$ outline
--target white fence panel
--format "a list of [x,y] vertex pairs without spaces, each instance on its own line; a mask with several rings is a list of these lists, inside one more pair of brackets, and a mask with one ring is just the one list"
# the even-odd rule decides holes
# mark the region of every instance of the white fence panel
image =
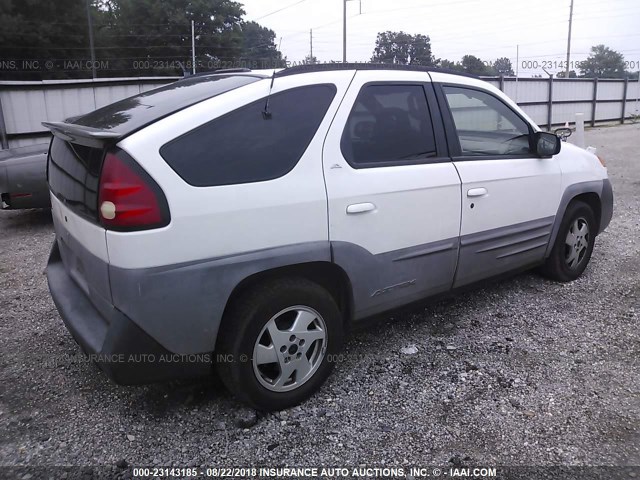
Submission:
[[591,121],[592,104],[587,102],[582,103],[560,104],[554,104],[552,112],[552,124],[563,124],[568,122],[572,125],[575,121],[575,113],[583,113],[585,122]]
[[45,95],[45,104],[46,112],[45,119],[31,114],[31,121],[36,123],[31,126],[31,132],[48,132],[41,124],[42,121],[61,121],[73,116],[77,116],[92,110],[94,106],[94,89],[90,87],[79,87],[77,88],[58,88],[44,91]]
[[547,121],[547,105],[525,105],[521,107],[527,115],[538,125],[541,126],[545,125]]
[[618,100],[622,99],[623,94],[624,90],[624,81],[599,81],[597,89],[597,100]]
[[628,86],[627,99],[628,100],[636,100],[640,101],[640,83],[633,81],[635,82],[629,82]]
[[[59,121],[77,115],[83,114],[114,102],[164,85],[178,79],[173,77],[153,77],[149,78],[123,78],[88,80],[67,80],[36,82],[0,82],[0,111],[3,115],[6,129],[6,136],[0,135],[0,140],[8,140],[9,146],[24,146],[48,141],[48,132],[41,126],[41,121]],[[587,126],[591,123],[594,82],[589,79],[553,79],[553,102],[551,122],[555,125],[575,122],[575,113],[583,113]],[[520,79],[516,82],[514,77],[506,77],[501,81],[497,76],[484,79],[499,89],[502,84],[505,93],[520,105],[527,114],[540,126],[546,127],[548,122],[549,78]],[[598,80],[596,120],[615,120],[621,118],[624,80]],[[640,115],[640,82],[630,81],[627,86],[626,118]]]
[[37,122],[33,119],[47,117],[46,108],[45,94],[43,90],[37,90],[17,89],[6,92],[1,92],[0,95],[7,133],[14,134],[33,131],[34,125],[37,129]]
[[504,83],[504,91],[510,98],[519,103],[522,102],[531,102],[548,101],[548,81],[542,80],[541,81],[521,80],[517,81],[510,79]]
[[9,146],[14,147],[31,145],[48,141],[49,135],[47,130],[40,124],[44,121],[61,121],[67,118],[87,113],[114,102],[158,87],[177,80],[173,77],[153,77],[151,78],[134,78],[83,80],[68,80],[33,82],[14,82],[10,81],[0,82],[0,107],[5,121],[6,133],[9,138]]
[[612,102],[610,103],[598,103],[596,107],[596,121],[613,120],[620,119],[621,115],[622,103],[620,102]]
[[556,101],[570,100],[579,101],[591,101],[593,97],[593,82],[591,81],[580,80],[560,81],[555,80],[553,86],[553,100]]
[[639,117],[640,115],[640,103],[634,100],[632,101],[627,101],[625,113],[625,118],[629,118],[633,116]]
[[140,85],[116,85],[114,86],[105,86],[95,89],[95,98],[96,108],[100,108],[125,98],[136,95],[140,93]]

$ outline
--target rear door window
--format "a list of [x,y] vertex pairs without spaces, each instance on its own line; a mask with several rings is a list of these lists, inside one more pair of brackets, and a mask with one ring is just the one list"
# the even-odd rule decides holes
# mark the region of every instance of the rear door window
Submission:
[[262,99],[237,109],[189,132],[163,146],[159,151],[167,163],[188,183],[194,186],[213,186],[238,184],[270,180],[283,176],[293,169],[308,147],[325,115],[336,93],[336,86],[323,84],[295,88],[272,95],[269,100],[269,116],[264,117],[266,99]]
[[434,133],[425,92],[421,85],[401,85],[370,85],[363,87],[357,98],[349,117],[341,141],[341,149],[344,157],[354,168],[360,168],[390,165],[436,157],[436,147]]

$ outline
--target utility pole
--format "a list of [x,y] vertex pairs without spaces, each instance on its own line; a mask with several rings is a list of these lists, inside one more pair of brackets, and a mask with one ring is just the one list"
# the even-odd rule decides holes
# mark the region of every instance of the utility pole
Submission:
[[[347,34],[347,24],[346,9],[346,5],[347,1],[352,1],[350,0],[343,0],[343,63],[347,62],[346,58]],[[359,0],[359,14],[362,14],[362,0]]]
[[346,10],[346,4],[347,0],[343,0],[343,63],[346,63],[346,59],[347,39],[346,41],[347,33]]
[[517,104],[518,100],[518,87],[519,67],[520,62],[519,51],[519,43],[516,47],[516,64],[515,91],[515,101]]
[[313,38],[312,29],[310,29],[310,61],[313,61]]
[[191,23],[191,30],[192,50],[192,74],[194,74],[195,76],[196,71],[196,67],[195,60],[196,56],[195,55],[195,33],[194,20],[192,20]]
[[86,5],[88,24],[89,38],[90,50],[92,69],[92,78],[94,79],[97,77],[96,72],[96,68],[95,53],[93,33],[92,20],[90,8],[90,4],[91,0],[86,0]]
[[565,78],[569,78],[570,66],[570,56],[571,42],[572,22],[573,10],[574,0],[571,0],[570,8],[569,25],[568,31],[567,52],[566,65]]

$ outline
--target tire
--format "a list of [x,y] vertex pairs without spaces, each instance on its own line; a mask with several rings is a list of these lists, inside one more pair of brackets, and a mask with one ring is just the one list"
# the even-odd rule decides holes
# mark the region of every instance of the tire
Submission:
[[575,201],[568,206],[561,224],[550,255],[540,270],[543,275],[551,279],[562,282],[568,282],[577,279],[585,270],[589,262],[594,247],[597,228],[594,214],[592,210],[585,202]]
[[299,404],[319,389],[332,371],[334,364],[332,357],[341,350],[343,341],[343,323],[341,313],[333,298],[323,287],[303,278],[289,278],[262,284],[242,294],[232,302],[224,318],[218,338],[215,355],[217,370],[224,384],[237,399],[261,411],[281,410]]

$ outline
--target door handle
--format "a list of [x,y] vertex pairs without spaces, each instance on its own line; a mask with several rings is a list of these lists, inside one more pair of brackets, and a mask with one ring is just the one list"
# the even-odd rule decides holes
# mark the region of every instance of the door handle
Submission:
[[375,210],[376,206],[372,203],[366,202],[368,203],[361,203],[349,205],[346,210],[347,214],[356,214],[363,213]]
[[484,196],[488,194],[488,192],[486,188],[474,188],[468,190],[467,195],[469,197],[479,197]]

